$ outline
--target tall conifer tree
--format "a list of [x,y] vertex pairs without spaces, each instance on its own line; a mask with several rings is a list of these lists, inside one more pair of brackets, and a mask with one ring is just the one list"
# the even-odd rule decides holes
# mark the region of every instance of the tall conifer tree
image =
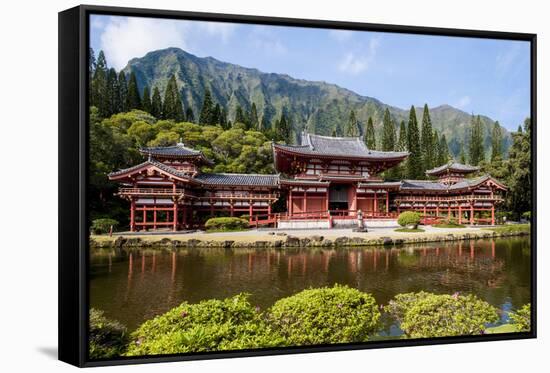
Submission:
[[352,109],[345,127],[345,136],[350,137],[356,137],[360,135],[360,133],[358,121],[354,110]]
[[411,106],[409,117],[409,122],[407,128],[408,147],[409,155],[407,163],[407,174],[408,178],[413,179],[424,179],[424,174],[420,144],[420,139],[418,126],[416,114],[414,106]]
[[382,142],[381,147],[383,151],[393,151],[395,147],[395,127],[394,123],[392,119],[388,108],[386,108],[383,118],[382,138]]
[[151,113],[152,109],[152,103],[149,89],[146,85],[143,90],[142,99],[142,109],[147,112],[150,113]]
[[127,102],[127,110],[129,111],[135,109],[141,109],[141,100],[138,88],[136,76],[134,72],[132,72],[129,79],[128,83]]
[[110,115],[109,103],[108,100],[108,71],[107,62],[103,51],[100,51],[96,62],[94,74],[92,82],[91,93],[91,105],[97,107],[101,117],[106,117]]
[[483,134],[483,129],[481,119],[479,115],[476,117],[472,116],[471,126],[470,131],[469,156],[469,160],[471,165],[477,166],[484,158],[484,154],[483,141],[484,141]]
[[246,124],[247,121],[243,110],[240,104],[238,104],[236,108],[235,118],[234,119],[234,123],[241,123]]
[[124,72],[120,70],[118,77],[118,81],[120,96],[119,100],[120,102],[120,106],[121,112],[126,112],[128,111],[127,104],[127,96],[128,88],[126,76]]
[[421,147],[423,166],[424,169],[432,169],[434,166],[434,149],[436,149],[437,144],[433,140],[433,132],[430,115],[428,106],[426,103],[424,106],[423,113],[421,135]]
[[493,162],[499,159],[502,159],[502,130],[498,121],[496,121],[493,126],[491,137],[492,150],[491,151],[491,161]]
[[207,87],[205,90],[201,111],[199,117],[199,124],[212,124],[214,118],[213,117],[214,106],[210,90]]
[[254,130],[259,130],[259,125],[260,127],[259,120],[257,110],[255,103],[252,103],[249,116],[250,120],[250,128]]
[[172,119],[178,122],[184,120],[183,108],[179,91],[176,80],[175,75],[172,75],[167,84],[164,97],[162,115],[163,119]]
[[121,105],[119,100],[120,96],[120,91],[118,83],[118,79],[117,74],[114,68],[110,68],[108,71],[107,84],[107,96],[105,105],[108,109],[108,114],[109,116],[113,114],[121,112]]
[[152,115],[157,118],[161,118],[162,116],[162,101],[160,93],[160,92],[157,86],[153,89],[153,93],[151,101],[151,115]]
[[185,114],[185,121],[192,123],[196,122],[195,121],[195,116],[193,111],[191,107],[190,106],[186,109]]
[[438,154],[438,164],[434,165],[435,167],[448,163],[451,158],[448,145],[445,134],[442,134],[440,138],[439,137]]
[[406,126],[404,121],[402,120],[400,123],[399,136],[396,148],[397,151],[401,151],[402,152],[407,151],[408,147],[407,132]]
[[373,150],[376,149],[376,140],[374,126],[373,122],[372,117],[369,117],[367,123],[365,140],[367,147],[368,148]]

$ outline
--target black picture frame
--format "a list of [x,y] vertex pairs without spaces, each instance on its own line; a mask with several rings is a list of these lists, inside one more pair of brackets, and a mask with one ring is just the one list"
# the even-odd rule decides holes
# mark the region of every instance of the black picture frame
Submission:
[[[81,367],[225,358],[303,353],[410,346],[536,338],[537,323],[536,244],[537,215],[536,210],[536,153],[537,123],[536,76],[537,34],[426,27],[303,19],[146,9],[81,5],[59,13],[59,174],[59,245],[58,249],[59,273],[59,360]],[[256,24],[373,31],[422,35],[433,35],[514,40],[530,42],[531,64],[532,175],[533,181],[531,239],[532,243],[531,276],[532,331],[527,333],[512,333],[427,339],[376,341],[365,343],[267,349],[241,350],[230,352],[215,352],[178,355],[147,356],[132,358],[119,358],[104,360],[90,360],[87,355],[88,295],[88,248],[87,198],[88,164],[88,81],[87,67],[89,48],[89,14],[116,15]]]

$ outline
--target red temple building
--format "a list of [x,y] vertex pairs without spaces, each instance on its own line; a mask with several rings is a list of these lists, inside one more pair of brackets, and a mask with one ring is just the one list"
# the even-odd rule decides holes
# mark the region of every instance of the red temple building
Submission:
[[[186,147],[180,143],[174,146],[141,149],[147,160],[139,165],[111,173],[109,178],[122,184],[117,194],[130,202],[130,230],[169,228],[175,230],[199,227],[208,217],[247,215],[252,226],[275,225],[280,228],[327,228],[355,224],[359,215],[368,220],[396,219],[399,213],[406,210],[419,211],[425,219],[454,218],[460,223],[477,224],[495,224],[495,207],[503,201],[502,194],[507,188],[489,175],[471,179],[466,177],[480,170],[476,167],[454,163],[447,164],[425,172],[435,180],[384,181],[380,176],[382,172],[398,165],[407,158],[408,152],[386,152],[367,149],[362,137],[329,137],[303,133],[300,145],[273,144],[275,175],[213,173],[201,173],[201,166],[211,166],[212,162],[200,152]],[[272,206],[282,196],[286,197],[286,212],[273,212]]]

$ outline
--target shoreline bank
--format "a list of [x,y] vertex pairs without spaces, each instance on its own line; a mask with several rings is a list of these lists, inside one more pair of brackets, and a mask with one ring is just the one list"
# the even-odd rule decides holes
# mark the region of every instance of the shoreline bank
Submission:
[[381,229],[366,233],[356,232],[343,229],[338,230],[294,231],[285,232],[253,230],[249,231],[212,233],[198,232],[181,235],[167,233],[163,235],[156,234],[139,236],[131,235],[121,235],[112,237],[95,235],[90,236],[90,249],[97,249],[111,248],[115,249],[150,248],[168,249],[191,248],[271,248],[275,249],[298,248],[340,248],[364,246],[398,246],[408,244],[412,244],[484,239],[530,235],[530,228],[510,231],[486,228],[442,228],[426,227],[425,232],[415,233],[408,233],[396,232],[392,229]]

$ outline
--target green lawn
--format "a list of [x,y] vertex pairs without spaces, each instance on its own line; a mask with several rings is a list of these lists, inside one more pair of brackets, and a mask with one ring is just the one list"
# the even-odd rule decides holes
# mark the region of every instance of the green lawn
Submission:
[[446,223],[442,223],[440,224],[436,224],[432,225],[433,227],[438,228],[465,228],[465,225],[459,224]]
[[424,230],[422,229],[416,228],[418,229],[401,228],[395,229],[396,232],[406,232],[417,233],[424,232]]
[[490,230],[499,233],[530,233],[531,228],[530,224],[509,224],[511,225],[506,225],[490,228],[485,228],[486,230]]
[[511,324],[504,324],[499,326],[488,328],[486,329],[486,333],[489,334],[509,333],[513,333],[518,331],[517,330],[515,326]]

